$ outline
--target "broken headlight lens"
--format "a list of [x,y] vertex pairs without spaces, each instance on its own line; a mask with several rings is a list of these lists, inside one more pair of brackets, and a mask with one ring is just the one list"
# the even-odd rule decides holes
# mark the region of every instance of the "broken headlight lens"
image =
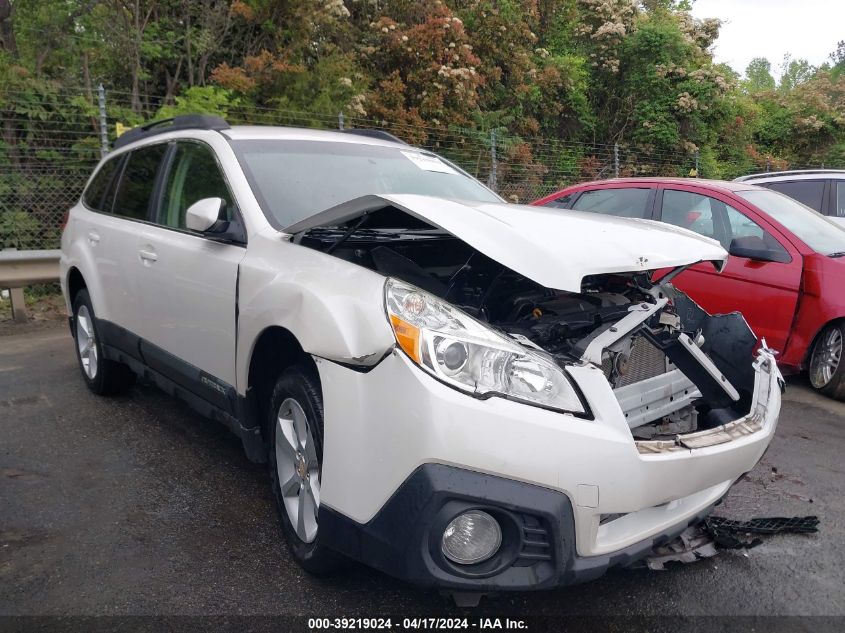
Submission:
[[497,395],[566,412],[585,413],[585,409],[574,387],[565,373],[549,355],[527,349],[438,298],[418,288],[394,279],[388,279],[385,291],[386,309],[399,346],[421,367],[442,381],[464,391],[481,396]]

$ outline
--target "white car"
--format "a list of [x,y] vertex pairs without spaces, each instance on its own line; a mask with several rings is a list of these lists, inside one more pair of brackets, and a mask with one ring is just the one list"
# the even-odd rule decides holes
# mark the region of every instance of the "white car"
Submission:
[[768,188],[784,194],[821,213],[845,228],[845,170],[823,169],[807,169],[754,174],[740,177],[734,180]]
[[132,130],[97,168],[81,199],[70,211],[62,239],[61,276],[83,379],[99,395],[125,389],[138,374],[233,430],[252,460],[267,462],[291,555],[309,572],[327,572],[343,557],[358,560],[400,578],[452,592],[466,604],[485,592],[553,587],[595,578],[611,566],[628,564],[705,516],[761,457],[776,430],[783,383],[773,357],[737,314],[711,317],[667,283],[652,285],[650,272],[708,261],[721,268],[728,254],[714,241],[669,225],[507,203],[448,161],[375,132],[346,133],[267,127],[230,127],[221,119],[191,116]]

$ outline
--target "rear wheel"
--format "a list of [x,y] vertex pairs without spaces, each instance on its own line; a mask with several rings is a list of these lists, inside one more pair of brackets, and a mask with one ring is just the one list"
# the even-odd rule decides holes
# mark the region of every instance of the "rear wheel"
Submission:
[[341,556],[321,545],[318,521],[320,501],[323,446],[323,406],[318,382],[312,371],[302,367],[293,367],[286,370],[278,379],[272,394],[269,410],[270,450],[268,459],[274,496],[289,549],[297,563],[308,572],[320,575],[330,573],[340,564]]
[[824,394],[840,400],[845,399],[845,369],[842,362],[843,340],[845,340],[845,328],[841,322],[826,327],[818,337],[812,351],[809,366],[809,377],[812,386],[820,392]]
[[104,358],[93,307],[87,289],[81,289],[74,298],[73,305],[74,327],[73,332],[79,367],[87,386],[98,395],[109,395],[123,392],[133,384],[135,375],[127,366]]

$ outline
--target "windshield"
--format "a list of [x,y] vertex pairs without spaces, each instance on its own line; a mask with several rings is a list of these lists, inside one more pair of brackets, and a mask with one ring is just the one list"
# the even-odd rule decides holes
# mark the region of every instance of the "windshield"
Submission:
[[500,202],[499,198],[479,182],[432,154],[411,147],[407,148],[338,142],[287,140],[242,140],[231,143],[268,219],[275,228],[282,229],[310,216],[341,203],[369,194],[418,194],[473,201]]
[[749,190],[735,192],[741,197],[755,205],[789,230],[812,249],[822,254],[829,255],[845,253],[845,229],[841,228],[838,224],[806,206],[783,194],[769,190]]

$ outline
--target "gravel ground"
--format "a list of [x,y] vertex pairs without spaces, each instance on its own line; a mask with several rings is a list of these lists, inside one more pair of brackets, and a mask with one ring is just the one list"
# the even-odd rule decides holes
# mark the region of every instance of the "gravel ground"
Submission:
[[[264,467],[248,463],[236,438],[151,387],[137,386],[126,396],[107,400],[90,394],[79,376],[67,326],[18,330],[5,328],[0,345],[0,616],[198,615],[415,616],[550,616],[767,616],[758,630],[772,630],[771,616],[841,616],[835,619],[791,619],[789,628],[845,630],[845,504],[842,499],[845,476],[845,405],[816,396],[799,378],[790,381],[777,435],[761,463],[734,489],[718,513],[729,517],[819,515],[822,527],[817,535],[780,535],[747,552],[724,551],[714,558],[660,572],[621,569],[589,584],[549,592],[510,594],[486,600],[474,611],[459,610],[435,592],[418,589],[356,564],[329,580],[308,577],[292,561],[283,545]],[[14,618],[0,621],[14,628]]]

